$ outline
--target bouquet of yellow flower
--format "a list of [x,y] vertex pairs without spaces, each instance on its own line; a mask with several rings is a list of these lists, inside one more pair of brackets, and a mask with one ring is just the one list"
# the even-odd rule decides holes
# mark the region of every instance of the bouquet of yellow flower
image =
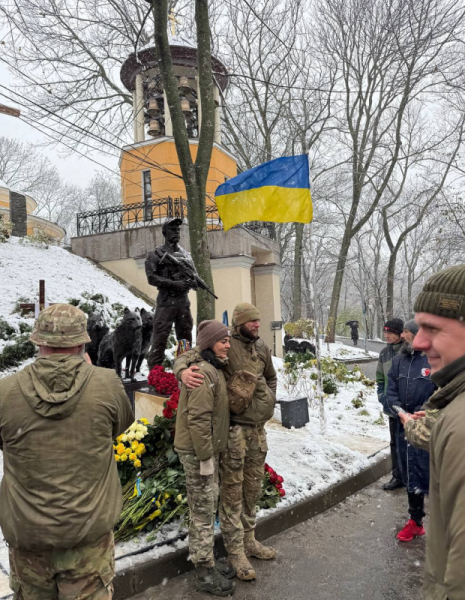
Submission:
[[123,485],[134,477],[136,471],[141,468],[142,464],[141,457],[146,451],[145,445],[142,441],[148,432],[149,421],[145,417],[133,423],[122,435],[115,440],[115,444],[113,445],[115,461],[118,463],[118,468]]

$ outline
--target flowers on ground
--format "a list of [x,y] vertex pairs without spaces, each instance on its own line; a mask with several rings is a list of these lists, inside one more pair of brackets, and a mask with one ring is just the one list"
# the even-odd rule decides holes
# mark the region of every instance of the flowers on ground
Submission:
[[173,373],[165,371],[164,367],[157,365],[151,370],[148,379],[148,383],[156,389],[157,393],[168,396],[170,398],[165,402],[163,412],[163,417],[167,419],[172,419],[175,417],[178,406],[180,391],[178,382]]
[[266,463],[264,470],[264,478],[262,484],[262,495],[259,501],[258,506],[261,508],[275,508],[280,499],[285,496],[285,491],[283,488],[283,477],[277,474],[275,470],[273,469]]
[[140,458],[146,451],[145,444],[140,441],[148,434],[148,420],[144,418],[137,421],[132,424],[127,431],[122,434],[117,438],[113,446],[115,460],[120,466],[119,468],[124,469],[124,475],[123,479],[126,480],[132,477],[132,472],[140,468],[142,464]]

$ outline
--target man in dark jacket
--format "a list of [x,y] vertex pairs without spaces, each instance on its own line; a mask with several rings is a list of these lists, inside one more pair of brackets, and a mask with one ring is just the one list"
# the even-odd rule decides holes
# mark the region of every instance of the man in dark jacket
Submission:
[[10,570],[10,584],[18,600],[55,600],[59,598],[84,598],[92,600],[111,600],[114,571],[114,546],[112,530],[120,515],[122,504],[121,488],[113,453],[113,439],[122,433],[133,421],[132,411],[121,382],[113,370],[95,367],[84,360],[85,344],[91,340],[87,334],[85,314],[73,305],[57,304],[41,311],[30,339],[40,347],[38,360],[11,376],[0,380],[0,443],[3,450],[4,472],[0,494],[0,525],[9,548]]
[[385,413],[397,420],[397,433],[396,438],[398,459],[402,480],[407,489],[410,518],[405,526],[397,535],[398,541],[407,542],[426,533],[423,526],[424,510],[424,497],[429,491],[429,454],[424,450],[418,449],[407,443],[404,428],[399,415],[395,407],[411,414],[423,410],[423,406],[432,394],[436,387],[430,378],[431,369],[426,355],[411,346],[419,328],[413,319],[405,323],[402,337],[405,341],[398,355],[394,357],[388,376],[388,382],[387,391],[384,397],[384,403]]
[[[403,343],[401,336],[404,326],[403,320],[395,318],[387,321],[384,326],[384,335],[387,345],[380,353],[376,373],[376,379],[378,399],[380,403],[384,406],[388,380],[388,374],[392,365],[392,361],[399,351]],[[398,463],[396,442],[397,424],[397,419],[389,417],[390,439],[390,446],[392,466],[392,479],[382,487],[388,491],[394,490],[403,486],[402,480]]]

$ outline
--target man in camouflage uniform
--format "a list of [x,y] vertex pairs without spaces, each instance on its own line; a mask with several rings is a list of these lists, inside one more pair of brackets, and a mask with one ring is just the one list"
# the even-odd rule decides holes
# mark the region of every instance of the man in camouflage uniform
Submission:
[[186,277],[176,264],[172,264],[165,255],[172,255],[177,261],[187,263],[191,271],[196,274],[195,266],[189,253],[179,246],[181,218],[167,219],[162,228],[162,233],[165,238],[165,243],[147,254],[145,267],[148,283],[158,288],[157,304],[153,322],[153,331],[150,351],[147,358],[148,368],[152,369],[155,365],[162,365],[164,359],[166,344],[174,322],[177,340],[185,339],[191,344],[193,323],[188,295],[189,289],[198,289],[195,281]]
[[0,525],[9,548],[10,568],[10,584],[17,600],[112,600],[114,569],[114,546],[112,530],[120,515],[122,505],[121,490],[111,441],[133,422],[131,407],[121,382],[114,371],[95,367],[85,361],[85,344],[90,341],[86,329],[86,315],[77,308],[64,304],[57,304],[41,311],[30,339],[39,346],[39,355],[36,361],[17,373],[0,381],[0,441],[4,459],[4,474],[0,494]]
[[[265,424],[273,415],[275,403],[277,380],[270,350],[259,337],[260,315],[256,307],[246,302],[237,305],[233,311],[231,347],[228,354],[228,365],[223,370],[228,382],[236,372],[244,371],[254,374],[257,380],[250,405],[240,414],[230,413],[231,424],[226,451],[222,453],[220,461],[220,523],[225,546],[231,563],[236,569],[238,578],[245,580],[254,580],[257,574],[247,558],[252,557],[267,560],[275,558],[275,550],[267,547],[255,540],[256,505],[260,495],[267,449]],[[203,379],[194,366],[188,368],[186,355],[182,355],[176,362],[175,374],[189,387],[196,387]]]

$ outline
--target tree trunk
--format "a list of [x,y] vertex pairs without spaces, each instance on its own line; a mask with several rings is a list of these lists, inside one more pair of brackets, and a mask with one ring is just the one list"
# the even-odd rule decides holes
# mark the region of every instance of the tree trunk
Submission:
[[[207,0],[196,0],[197,50],[202,119],[196,162],[192,160],[185,119],[181,109],[177,80],[173,68],[167,32],[168,8],[168,0],[153,0],[153,7],[155,23],[155,43],[158,62],[168,103],[173,129],[173,136],[186,191],[188,207],[189,231],[192,257],[200,277],[213,289],[213,282],[207,236],[205,200],[206,185],[214,138],[215,109],[211,63],[210,34]],[[215,302],[213,297],[203,290],[197,290],[197,323],[207,319],[213,319],[215,315]]]
[[303,248],[303,240],[304,224],[300,223],[295,223],[295,236],[294,259],[294,282],[293,290],[294,312],[294,320],[296,321],[302,317],[302,262],[303,258],[302,254]]
[[329,315],[329,322],[330,326],[327,341],[333,343],[335,339],[336,322],[337,318],[339,301],[343,282],[345,268],[349,249],[351,240],[350,227],[346,226],[341,246],[333,285],[330,308]]
[[394,289],[395,271],[397,255],[397,249],[394,249],[391,254],[389,260],[387,274],[386,306],[386,319],[393,319],[394,297]]

